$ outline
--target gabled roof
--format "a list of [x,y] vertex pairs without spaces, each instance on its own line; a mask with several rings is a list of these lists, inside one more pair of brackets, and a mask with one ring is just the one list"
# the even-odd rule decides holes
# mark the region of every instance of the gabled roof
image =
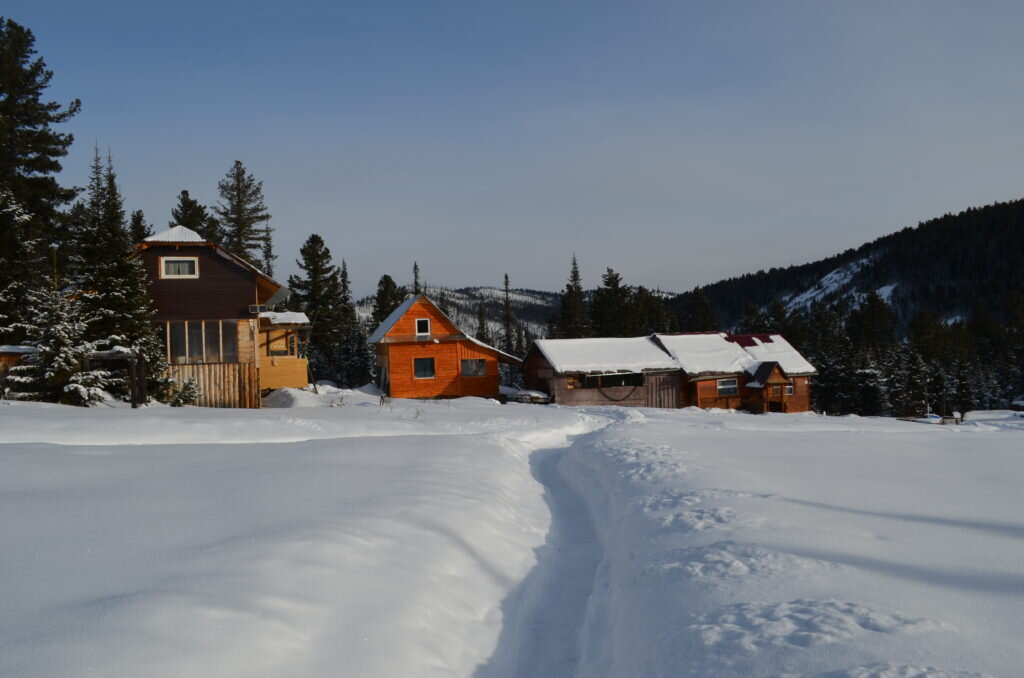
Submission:
[[775,369],[780,366],[777,362],[772,361],[759,363],[758,362],[756,370],[752,373],[752,380],[745,385],[749,387],[761,388],[770,383],[788,383],[789,380],[784,377],[780,379],[771,380],[771,375]]
[[462,330],[428,297],[422,293],[410,297],[397,307],[376,329],[367,340],[367,344],[375,344],[381,342],[397,323],[412,307],[415,303],[421,299],[434,307],[441,316],[460,332],[456,339],[465,339],[496,354],[500,360],[521,364],[521,359],[504,352],[473,337]]
[[141,249],[145,249],[151,245],[182,244],[203,245],[213,249],[220,256],[258,275],[257,284],[267,296],[265,303],[270,306],[282,302],[290,296],[291,291],[255,266],[218,245],[206,240],[196,232],[183,226],[178,225],[146,238],[137,246]]
[[646,337],[625,338],[542,339],[533,343],[557,373],[578,372],[610,372],[623,371],[638,372],[646,370],[669,370],[678,369],[678,364],[671,356]]
[[735,343],[760,362],[777,362],[784,373],[788,376],[806,376],[818,374],[816,369],[791,345],[780,334],[730,334],[728,340]]
[[173,243],[178,242],[201,243],[207,242],[204,238],[194,231],[183,226],[178,225],[156,234],[150,236],[144,239],[144,242],[166,242]]
[[652,338],[658,343],[677,361],[679,366],[690,376],[718,374],[732,374],[756,369],[757,360],[737,344],[729,341],[726,334],[721,332],[705,332],[703,333],[655,334]]

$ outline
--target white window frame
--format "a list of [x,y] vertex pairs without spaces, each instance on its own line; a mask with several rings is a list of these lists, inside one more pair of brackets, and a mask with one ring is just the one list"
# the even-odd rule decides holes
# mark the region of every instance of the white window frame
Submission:
[[[430,331],[431,327],[430,318],[416,318],[415,321],[416,337],[429,337],[431,333]],[[419,328],[421,321],[426,323],[426,332],[421,332]]]
[[[159,277],[162,279],[199,279],[199,257],[173,256],[161,256],[159,259],[160,263],[159,270]],[[167,274],[165,264],[169,262],[176,262],[178,261],[190,261],[194,262],[195,273],[182,275],[178,274]]]
[[786,396],[793,396],[794,394],[794,388],[795,388],[793,384],[786,384],[784,392]]
[[717,394],[719,396],[734,396],[739,395],[739,387],[737,378],[724,378],[716,380]]

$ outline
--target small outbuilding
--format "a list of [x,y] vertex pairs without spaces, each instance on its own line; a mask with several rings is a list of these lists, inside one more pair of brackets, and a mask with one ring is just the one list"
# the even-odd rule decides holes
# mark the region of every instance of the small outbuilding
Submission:
[[389,315],[368,339],[368,343],[375,347],[377,382],[383,394],[397,398],[446,398],[466,396],[499,397],[499,362],[519,366],[520,360],[478,340],[463,331],[424,294],[418,294],[406,300]]

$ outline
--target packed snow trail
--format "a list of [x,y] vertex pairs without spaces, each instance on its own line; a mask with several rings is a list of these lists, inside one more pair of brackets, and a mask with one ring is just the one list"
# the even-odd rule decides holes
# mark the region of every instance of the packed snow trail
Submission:
[[589,513],[581,498],[569,489],[556,467],[564,449],[539,450],[530,457],[533,475],[545,488],[545,500],[551,512],[551,525],[545,545],[536,550],[537,564],[525,580],[503,603],[504,625],[497,649],[491,659],[473,675],[477,678],[563,678],[574,675],[579,656],[580,634],[602,553]]

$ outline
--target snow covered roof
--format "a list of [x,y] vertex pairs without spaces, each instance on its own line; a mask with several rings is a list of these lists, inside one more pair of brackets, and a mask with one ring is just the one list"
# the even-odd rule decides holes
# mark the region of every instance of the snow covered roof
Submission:
[[397,322],[411,307],[420,297],[425,295],[415,295],[407,299],[394,310],[376,329],[367,340],[367,343],[378,343],[388,333]]
[[791,345],[780,334],[753,334],[737,335],[728,335],[728,341],[734,342],[759,362],[778,362],[782,370],[789,376],[812,375],[817,373],[816,369]]
[[310,321],[306,314],[301,312],[275,312],[269,311],[259,313],[259,317],[268,319],[270,325],[309,325]]
[[545,339],[535,341],[534,344],[556,372],[597,372],[630,371],[637,372],[645,370],[678,369],[676,361],[647,337],[626,338]]
[[0,345],[0,353],[13,354],[25,354],[37,352],[37,348],[33,346],[23,345]]
[[711,374],[729,374],[756,369],[757,360],[737,344],[729,341],[725,333],[689,333],[685,334],[655,334],[654,337],[677,362],[688,375]]
[[202,243],[207,241],[204,238],[194,231],[183,226],[179,225],[145,238],[143,242],[187,242]]

